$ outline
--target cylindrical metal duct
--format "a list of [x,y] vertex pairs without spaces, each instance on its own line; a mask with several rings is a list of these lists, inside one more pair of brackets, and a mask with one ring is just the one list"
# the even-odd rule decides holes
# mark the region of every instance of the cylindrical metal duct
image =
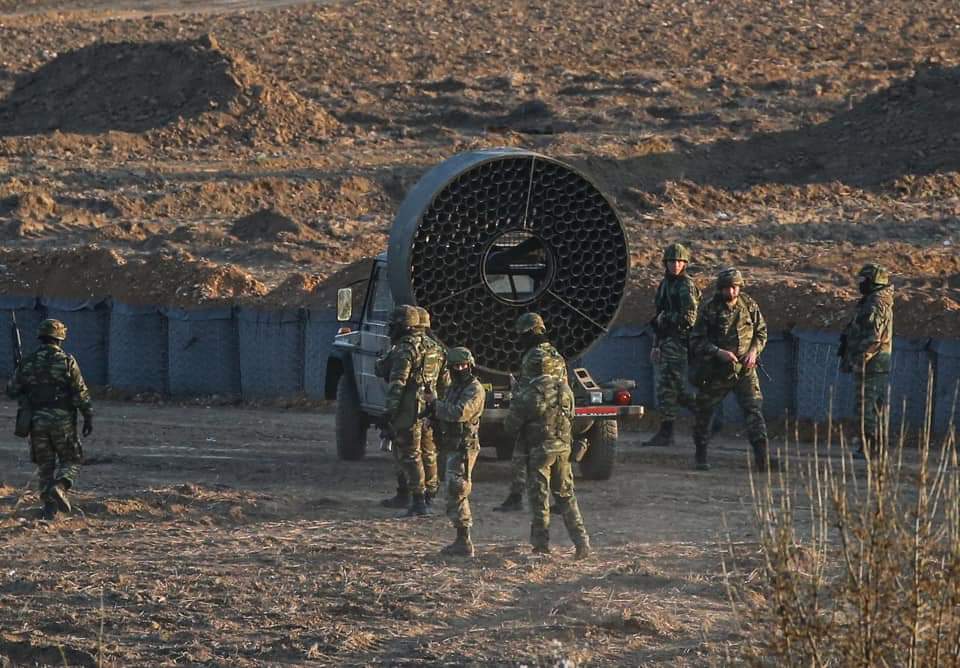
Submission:
[[595,185],[582,174],[558,160],[527,151],[507,148],[467,152],[454,156],[428,171],[404,198],[391,230],[388,251],[388,276],[396,303],[419,304],[431,312],[433,329],[447,346],[463,345],[471,349],[480,366],[499,372],[516,372],[522,355],[512,324],[521,313],[540,312],[548,326],[547,336],[567,359],[583,354],[616,317],[625,291],[630,263],[625,232],[615,209]]

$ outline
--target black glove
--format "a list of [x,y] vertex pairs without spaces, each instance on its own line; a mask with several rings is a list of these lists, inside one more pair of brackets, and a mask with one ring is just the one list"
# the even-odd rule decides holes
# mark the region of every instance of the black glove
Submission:
[[93,431],[93,421],[92,416],[84,416],[83,420],[82,431],[82,437],[88,437]]

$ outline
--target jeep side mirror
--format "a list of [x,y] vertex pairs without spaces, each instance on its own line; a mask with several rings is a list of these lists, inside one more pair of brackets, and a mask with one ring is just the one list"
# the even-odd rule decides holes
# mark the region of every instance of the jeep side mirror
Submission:
[[350,320],[352,316],[352,305],[353,303],[352,288],[348,287],[344,288],[340,288],[337,293],[337,320],[341,322]]

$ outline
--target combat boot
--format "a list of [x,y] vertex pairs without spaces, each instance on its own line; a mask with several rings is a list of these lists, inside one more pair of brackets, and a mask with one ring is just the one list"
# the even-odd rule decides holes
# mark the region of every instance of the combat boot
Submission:
[[707,443],[704,441],[698,441],[695,445],[695,469],[699,471],[705,471],[711,469],[707,461]]
[[775,471],[779,469],[779,461],[774,457],[768,455],[768,441],[765,439],[752,444],[753,454],[753,461],[754,467],[757,472],[763,473],[769,470]]
[[582,541],[577,543],[576,545],[575,560],[582,560],[588,558],[593,553],[588,539],[584,538]]
[[475,553],[474,546],[471,540],[469,527],[458,527],[456,540],[451,544],[445,547],[441,550],[441,554],[448,556],[453,556],[474,557]]
[[426,507],[425,498],[423,494],[414,494],[412,497],[412,501],[410,506],[406,512],[401,517],[425,516],[430,514],[430,510]]
[[641,447],[665,447],[674,445],[674,420],[665,420],[661,422],[658,432],[653,437],[641,443]]
[[541,544],[537,544],[532,546],[532,553],[535,555],[546,555],[551,554],[551,549],[548,543],[543,543]]
[[436,491],[425,490],[424,499],[425,499],[425,503],[428,508],[432,508],[434,499],[436,498],[438,492]]
[[63,480],[58,480],[50,489],[50,497],[56,505],[59,511],[66,513],[70,513],[72,509],[67,493],[69,484]]
[[389,508],[407,508],[410,504],[410,497],[405,478],[401,475],[398,475],[398,480],[396,496],[381,500],[381,506]]
[[521,494],[511,492],[506,499],[501,505],[494,508],[494,511],[503,512],[517,512],[523,510],[523,498]]
[[44,500],[44,505],[39,519],[46,521],[54,521],[58,512],[57,504],[51,499]]

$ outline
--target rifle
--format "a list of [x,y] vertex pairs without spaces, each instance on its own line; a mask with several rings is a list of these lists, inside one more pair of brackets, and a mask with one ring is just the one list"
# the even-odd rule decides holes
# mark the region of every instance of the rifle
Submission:
[[[27,398],[21,398],[18,403],[18,408],[16,416],[14,434],[19,437],[25,437],[29,436],[31,430],[32,416],[32,411]],[[16,320],[15,311],[11,310],[11,334],[14,364],[14,376],[22,363],[22,341],[17,321]]]

